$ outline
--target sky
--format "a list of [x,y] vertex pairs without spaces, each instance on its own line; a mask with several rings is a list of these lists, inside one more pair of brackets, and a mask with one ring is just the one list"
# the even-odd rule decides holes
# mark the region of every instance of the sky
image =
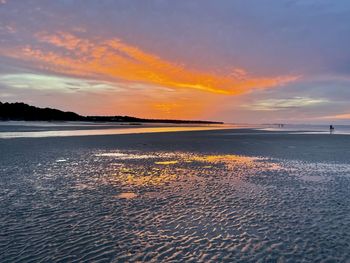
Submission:
[[150,118],[203,119],[239,123],[339,123],[350,124],[350,0],[141,0],[0,0],[0,102],[22,102],[41,107],[51,107],[74,112],[84,115],[125,115]]

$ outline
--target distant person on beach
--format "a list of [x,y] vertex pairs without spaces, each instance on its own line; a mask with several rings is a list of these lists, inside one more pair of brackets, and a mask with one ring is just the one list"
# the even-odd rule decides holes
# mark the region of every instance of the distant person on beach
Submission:
[[330,125],[330,133],[333,133],[335,128],[334,127],[333,125]]

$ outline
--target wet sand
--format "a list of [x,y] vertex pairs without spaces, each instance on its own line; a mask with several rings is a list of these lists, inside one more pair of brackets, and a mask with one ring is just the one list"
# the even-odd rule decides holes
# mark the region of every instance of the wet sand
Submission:
[[136,261],[171,262],[329,262],[349,262],[350,255],[350,138],[346,135],[312,134],[292,134],[285,132],[264,132],[247,129],[226,130],[69,137],[0,139],[0,216],[0,226],[2,230],[0,237],[0,262],[33,261],[57,262],[61,261],[78,262],[132,262]]

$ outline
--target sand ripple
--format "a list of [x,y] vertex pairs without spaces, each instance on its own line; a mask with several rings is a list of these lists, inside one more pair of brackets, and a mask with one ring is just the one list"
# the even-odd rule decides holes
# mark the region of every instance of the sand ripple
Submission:
[[154,152],[116,151],[82,151],[68,152],[60,156],[48,156],[46,160],[28,160],[24,162],[20,157],[11,159],[8,163],[0,165],[0,229],[0,262],[182,262],[350,262],[350,169],[348,165],[324,163],[309,163],[232,155],[202,155],[186,152]]

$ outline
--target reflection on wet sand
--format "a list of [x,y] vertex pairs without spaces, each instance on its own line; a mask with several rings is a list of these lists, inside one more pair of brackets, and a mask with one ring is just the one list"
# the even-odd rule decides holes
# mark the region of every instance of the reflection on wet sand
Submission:
[[119,193],[121,194],[117,195],[118,198],[129,199],[131,199],[137,197],[137,194],[136,194],[132,192],[125,192],[123,193]]
[[105,152],[95,154],[96,157],[102,157],[104,161],[108,161],[110,165],[109,175],[106,175],[110,182],[125,186],[143,187],[150,186],[160,186],[174,181],[178,181],[184,179],[189,180],[195,176],[197,177],[206,173],[210,174],[217,172],[218,169],[222,169],[222,164],[226,167],[225,169],[233,170],[239,168],[258,170],[265,170],[282,169],[279,165],[263,158],[234,155],[196,155],[192,153],[181,152],[171,153],[136,154],[132,152]]
[[159,162],[155,162],[155,164],[163,165],[167,165],[176,164],[179,162],[177,161],[157,161]]
[[196,156],[192,157],[192,160],[194,160],[202,162],[209,162],[213,163],[222,162],[228,163],[229,162],[237,162],[243,164],[252,163],[256,161],[257,160],[261,160],[262,158],[255,157],[251,157],[236,155],[205,155],[203,156]]
[[131,186],[152,186],[161,185],[166,183],[172,180],[176,179],[176,175],[172,175],[165,172],[160,171],[156,169],[151,169],[147,171],[144,171],[139,168],[134,167],[136,168],[130,169],[127,171],[123,170],[116,172],[118,173],[113,174],[113,182],[117,181],[118,182],[122,185]]
[[100,157],[114,157],[120,159],[142,159],[153,158],[156,156],[148,155],[144,155],[127,153],[115,152],[110,152],[106,153],[101,153],[95,154],[95,156]]

